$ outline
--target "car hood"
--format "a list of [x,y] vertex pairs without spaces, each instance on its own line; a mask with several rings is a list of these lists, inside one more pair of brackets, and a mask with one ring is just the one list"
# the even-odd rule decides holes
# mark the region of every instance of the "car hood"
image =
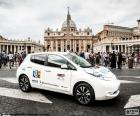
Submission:
[[109,79],[113,78],[117,78],[116,77],[108,68],[101,66],[94,66],[96,67],[84,68],[85,69],[83,70],[89,74],[93,74],[95,76],[101,75],[102,76],[105,78],[111,78]]

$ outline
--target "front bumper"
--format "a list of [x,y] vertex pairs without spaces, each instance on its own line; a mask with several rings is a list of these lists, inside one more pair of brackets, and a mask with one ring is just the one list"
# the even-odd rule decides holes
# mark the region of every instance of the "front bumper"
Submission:
[[120,92],[120,90],[118,90],[114,92],[106,92],[106,98],[111,99],[117,96],[118,96],[118,95]]
[[112,99],[118,96],[120,92],[120,81],[116,80],[118,81],[105,83],[104,84],[100,86],[96,91],[95,89],[95,99],[98,100],[107,100]]

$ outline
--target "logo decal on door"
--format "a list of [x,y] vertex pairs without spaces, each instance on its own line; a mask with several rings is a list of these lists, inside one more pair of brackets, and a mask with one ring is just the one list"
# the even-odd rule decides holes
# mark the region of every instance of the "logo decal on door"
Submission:
[[33,77],[36,78],[40,78],[41,76],[41,71],[37,70],[33,70]]
[[59,74],[58,72],[57,77],[58,80],[63,80],[64,81],[65,74]]

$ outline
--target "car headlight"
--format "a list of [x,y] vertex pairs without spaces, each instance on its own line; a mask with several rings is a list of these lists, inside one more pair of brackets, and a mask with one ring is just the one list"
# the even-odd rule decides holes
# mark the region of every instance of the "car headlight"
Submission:
[[105,77],[101,74],[97,74],[87,73],[93,76],[102,80],[109,81],[113,80],[112,79],[112,77]]

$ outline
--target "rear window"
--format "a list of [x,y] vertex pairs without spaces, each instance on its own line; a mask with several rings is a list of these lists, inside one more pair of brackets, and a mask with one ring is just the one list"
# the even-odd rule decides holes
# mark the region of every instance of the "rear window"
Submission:
[[44,64],[46,60],[46,55],[44,54],[38,54],[36,55],[32,55],[30,61],[31,59],[31,62],[42,65],[44,65]]

